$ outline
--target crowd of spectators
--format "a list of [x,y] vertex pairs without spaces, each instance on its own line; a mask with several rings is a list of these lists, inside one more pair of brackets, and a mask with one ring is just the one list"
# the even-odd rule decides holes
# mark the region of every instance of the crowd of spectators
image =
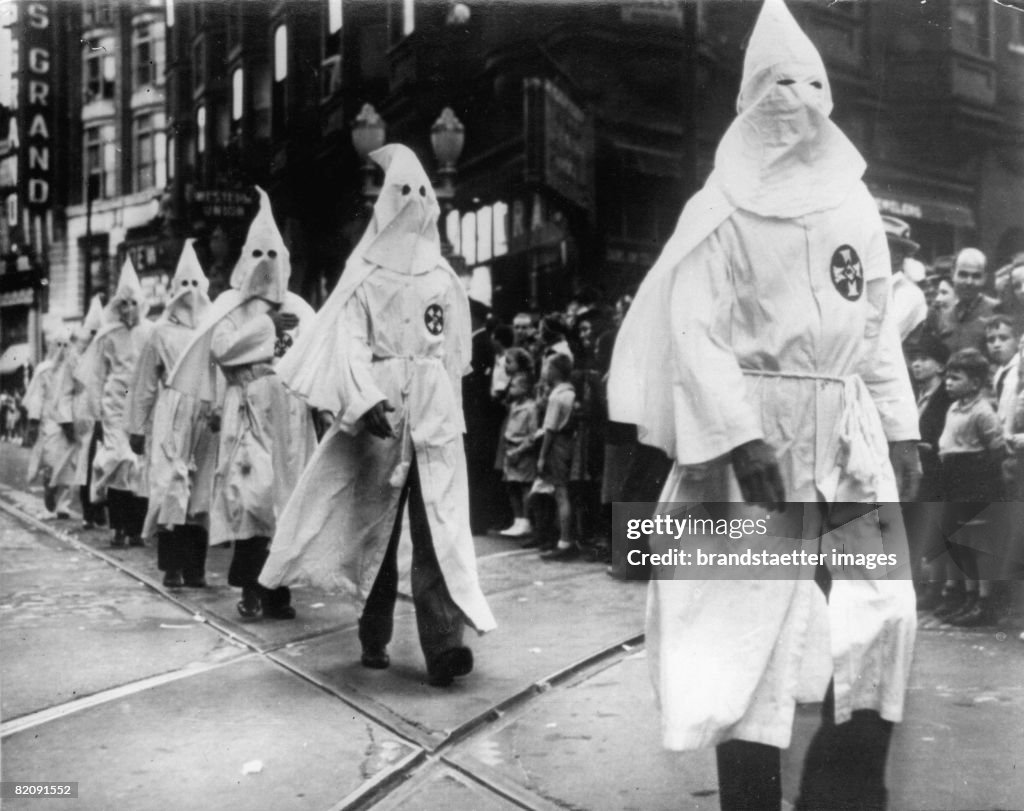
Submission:
[[[893,305],[919,407],[923,477],[916,503],[905,506],[920,608],[956,626],[983,626],[996,622],[1005,581],[1016,578],[1024,562],[1024,516],[1016,505],[1024,493],[1024,377],[1018,375],[1024,329],[1024,255],[996,274],[989,274],[983,252],[965,247],[950,261],[926,265],[913,257],[918,248],[905,221],[884,217],[893,265]],[[664,468],[658,452],[637,445],[635,431],[608,421],[606,385],[616,331],[632,299],[624,295],[611,307],[586,290],[561,312],[516,314],[510,325],[498,322],[479,309],[473,359],[482,394],[466,408],[478,418],[467,436],[475,532],[495,532],[539,552],[542,559],[611,561],[611,501],[655,499]],[[623,478],[646,474],[642,498],[623,499]]]
[[[511,324],[498,323],[481,311],[474,346],[474,366],[482,385],[474,388],[471,375],[466,387],[467,438],[474,531],[493,530],[527,548],[536,548],[543,560],[556,561],[585,558],[596,561],[610,561],[611,501],[606,480],[606,446],[617,439],[609,434],[606,400],[606,383],[616,332],[631,302],[629,295],[619,298],[612,307],[601,304],[595,295],[585,291],[562,312],[515,314]],[[479,392],[485,380],[491,419],[483,418]],[[488,486],[498,483],[497,497],[487,497]],[[474,435],[473,428],[489,432],[486,436]]]

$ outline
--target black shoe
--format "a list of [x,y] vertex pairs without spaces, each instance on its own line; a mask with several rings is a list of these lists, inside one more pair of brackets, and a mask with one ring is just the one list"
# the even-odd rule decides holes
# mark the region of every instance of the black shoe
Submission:
[[958,609],[954,612],[946,614],[942,617],[943,622],[949,624],[964,614],[970,612],[976,604],[978,599],[977,592],[969,592],[964,595],[964,599]]
[[464,676],[472,672],[474,663],[472,652],[468,647],[460,646],[444,651],[435,657],[432,664],[428,665],[429,684],[433,686],[444,687],[451,685],[454,678]]
[[361,657],[361,662],[362,666],[370,669],[385,669],[389,667],[390,663],[390,658],[385,649],[368,649],[364,648]]
[[293,606],[289,605],[284,605],[269,607],[264,604],[263,611],[263,618],[283,620],[292,620],[296,618],[297,614]]
[[243,587],[242,594],[242,599],[237,605],[238,613],[245,619],[254,619],[259,617],[261,606],[259,589],[256,587]]
[[116,530],[113,537],[110,542],[110,547],[118,549],[125,548],[127,544],[123,530]]
[[944,619],[958,612],[963,608],[965,599],[965,594],[958,590],[948,590],[944,589],[942,593],[942,599],[940,603],[933,611],[933,616],[940,619]]
[[56,518],[59,520],[66,520],[70,518],[69,513],[61,511],[56,513]]
[[177,589],[184,586],[184,581],[180,571],[167,571],[163,579],[163,583],[164,587]]
[[995,625],[997,621],[996,613],[989,598],[978,598],[970,608],[947,620],[949,624],[959,627],[979,627]]
[[49,486],[44,486],[44,505],[49,512],[54,512],[56,505],[56,488]]
[[938,607],[942,600],[942,588],[937,584],[929,584],[917,598],[916,608],[920,611],[930,611]]
[[548,562],[557,561],[567,561],[577,559],[580,555],[580,550],[574,545],[567,547],[553,549],[540,555],[540,559]]
[[188,588],[193,588],[200,589],[207,588],[207,582],[202,574],[197,576],[188,576],[184,577],[184,586]]

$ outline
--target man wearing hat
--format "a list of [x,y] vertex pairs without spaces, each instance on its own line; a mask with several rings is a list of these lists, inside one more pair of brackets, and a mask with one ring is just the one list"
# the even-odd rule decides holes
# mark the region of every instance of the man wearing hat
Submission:
[[905,344],[922,326],[927,315],[927,305],[924,294],[920,287],[905,274],[905,261],[916,254],[920,247],[918,243],[910,239],[910,227],[904,220],[889,216],[882,217],[889,249],[892,271],[892,284],[894,315],[901,338]]

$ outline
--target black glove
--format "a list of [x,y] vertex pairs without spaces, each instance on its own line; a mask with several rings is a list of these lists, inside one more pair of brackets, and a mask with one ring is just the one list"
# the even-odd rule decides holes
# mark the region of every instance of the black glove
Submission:
[[104,432],[103,427],[101,421],[96,421],[94,425],[94,436],[97,442],[102,443],[104,438]]
[[76,440],[73,422],[66,422],[64,423],[60,423],[60,427],[64,435],[68,442],[72,443]]
[[208,426],[211,433],[219,433],[221,426],[221,414],[214,412],[208,416]]
[[39,434],[39,420],[28,420],[28,427],[25,439],[25,447],[33,447],[38,440]]
[[752,440],[731,450],[731,462],[744,499],[748,504],[755,504],[780,513],[785,511],[785,491],[775,454],[772,448],[762,440]]
[[137,455],[142,455],[145,450],[145,439],[144,435],[134,434],[129,435],[129,444],[133,453]]

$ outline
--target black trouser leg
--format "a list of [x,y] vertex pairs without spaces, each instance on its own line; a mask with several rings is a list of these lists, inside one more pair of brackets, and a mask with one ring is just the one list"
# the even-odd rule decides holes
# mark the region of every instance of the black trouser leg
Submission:
[[123,528],[126,535],[133,538],[141,537],[142,532],[148,507],[148,499],[127,491],[122,491],[122,500],[124,514],[123,521]]
[[451,598],[436,556],[416,463],[415,455],[407,482],[410,528],[413,550],[411,581],[420,644],[429,669],[440,653],[461,646],[465,621],[463,613]]
[[181,526],[173,529],[162,529],[157,532],[157,556],[158,570],[166,572],[180,572],[184,569],[185,557],[185,541],[181,532]]
[[[402,522],[409,491],[408,479],[400,494],[398,509],[386,551],[373,586],[364,606],[359,622],[359,639],[364,650],[375,652],[382,651],[390,641],[393,631],[393,616],[398,586],[397,550],[401,535]],[[409,470],[415,469],[414,463]]]
[[124,533],[128,533],[126,528],[129,523],[127,497],[130,495],[125,491],[115,488],[107,488],[107,502],[109,517],[110,529]]
[[723,811],[779,811],[782,802],[781,781],[781,752],[777,747],[741,740],[731,740],[716,747],[720,806]]
[[883,811],[886,807],[885,771],[889,745],[894,725],[882,719],[878,712],[866,710],[853,711],[850,721],[837,725],[834,720],[834,687],[830,684],[822,709],[822,723],[812,740],[805,759],[799,797],[795,806],[798,811],[816,811],[825,808],[841,811]]
[[258,587],[258,578],[269,553],[270,538],[263,536],[257,536],[252,538],[233,541],[233,553],[228,574],[228,584],[235,587],[250,588]]
[[91,496],[91,488],[93,477],[93,471],[92,467],[98,443],[95,425],[90,437],[87,454],[86,475],[86,482],[80,489],[80,495],[84,519],[98,524],[97,518],[101,513],[104,505],[100,503],[93,503]]
[[183,532],[183,560],[182,567],[184,579],[188,584],[203,580],[205,576],[205,568],[208,546],[208,532],[206,528],[198,525],[187,525],[177,528]]

